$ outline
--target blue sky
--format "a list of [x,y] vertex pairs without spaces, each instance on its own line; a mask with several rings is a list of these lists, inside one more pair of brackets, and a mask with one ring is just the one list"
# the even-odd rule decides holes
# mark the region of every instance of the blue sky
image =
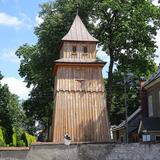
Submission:
[[45,2],[47,2],[47,0],[0,0],[0,70],[4,76],[2,83],[6,83],[8,84],[11,91],[12,92],[17,94],[22,98],[26,98],[29,91],[29,90],[25,88],[25,83],[21,82],[23,81],[20,77],[18,73],[19,63],[19,59],[15,56],[15,52],[18,48],[21,45],[25,43],[33,44],[36,43],[37,39],[35,35],[33,34],[34,28],[34,27],[42,20],[38,18],[38,14],[40,10],[39,4],[41,4]]
[[[19,59],[15,56],[15,52],[18,48],[21,45],[25,43],[33,44],[36,43],[37,39],[33,32],[34,32],[34,27],[40,23],[43,20],[38,17],[38,14],[40,10],[39,4],[41,4],[48,1],[49,0],[0,0],[0,70],[4,76],[2,83],[7,83],[11,92],[16,94],[20,96],[21,99],[26,99],[30,89],[28,89],[24,86],[26,85],[20,77],[18,73],[19,65],[20,64]],[[109,57],[105,54],[103,52],[99,51],[98,56],[105,61],[109,61]],[[106,73],[108,69],[108,65],[106,65],[103,70],[103,75],[106,75]],[[160,46],[160,32],[157,37],[157,45]],[[159,48],[156,52],[158,56],[160,53],[160,49]],[[157,58],[155,62],[160,63],[159,58]],[[154,0],[155,4],[157,0]]]
[[37,18],[39,10],[40,10],[39,5],[40,4],[46,1],[47,0],[0,0],[0,55],[0,69],[2,72],[2,74],[8,77],[15,76],[13,77],[19,78],[19,76],[17,70],[19,66],[18,64],[18,60],[14,54],[14,53],[19,46],[27,42],[27,43],[32,44],[36,42],[36,38],[34,34],[33,33],[34,26],[35,26],[37,22]]

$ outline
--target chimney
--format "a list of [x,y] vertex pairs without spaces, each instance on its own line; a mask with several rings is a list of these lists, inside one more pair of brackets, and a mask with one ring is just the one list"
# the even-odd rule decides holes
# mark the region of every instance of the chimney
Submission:
[[141,107],[142,110],[141,111],[143,119],[145,116],[146,118],[148,114],[147,99],[147,93],[145,89],[144,88],[144,84],[146,80],[143,76],[140,80],[140,93]]
[[144,82],[145,84],[146,80],[144,77],[141,77],[140,80],[140,91],[143,90]]

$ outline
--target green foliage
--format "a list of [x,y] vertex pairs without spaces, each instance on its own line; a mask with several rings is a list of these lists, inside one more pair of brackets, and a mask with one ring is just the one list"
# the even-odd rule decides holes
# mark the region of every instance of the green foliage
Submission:
[[[141,78],[133,74],[132,76],[126,75],[125,76],[126,81],[125,86],[126,84],[127,95],[125,95],[124,90],[124,75],[122,75],[122,73],[117,70],[113,72],[113,83],[112,94],[113,96],[112,101],[112,105],[110,113],[110,120],[112,125],[117,125],[123,121],[121,120],[125,120],[125,96],[127,96],[128,114],[128,116],[132,114],[140,105],[140,97],[139,93],[140,85],[139,79]],[[106,81],[108,80],[105,80],[106,84],[107,83]],[[107,89],[107,84],[106,87]]]
[[6,146],[5,137],[5,129],[2,127],[0,127],[0,146]]
[[49,128],[51,122],[53,103],[54,78],[52,74],[53,63],[59,56],[59,48],[61,39],[68,31],[76,14],[77,3],[79,5],[79,14],[82,20],[89,30],[96,35],[97,39],[99,39],[99,45],[103,46],[103,50],[110,55],[110,64],[107,85],[107,105],[110,110],[112,100],[113,70],[113,65],[116,61],[118,71],[122,71],[124,72],[128,69],[137,76],[147,76],[155,70],[155,65],[154,61],[156,45],[155,42],[155,37],[160,25],[160,12],[159,7],[153,6],[150,0],[139,0],[141,1],[134,0],[130,1],[118,0],[89,0],[91,1],[81,0],[70,1],[66,0],[55,0],[41,5],[41,10],[39,16],[45,21],[35,28],[35,33],[38,38],[38,43],[31,46],[27,44],[21,45],[15,54],[20,58],[21,62],[19,72],[21,77],[23,77],[27,83],[27,87],[33,86],[29,99],[23,103],[23,106],[27,116],[27,124],[29,133],[35,133],[36,131],[34,126],[36,121],[39,122],[43,129]]
[[23,139],[26,144],[26,146],[30,146],[31,144],[32,143],[37,141],[35,140],[37,140],[35,136],[31,135],[26,132],[24,132],[23,135]]
[[96,8],[97,12],[94,17],[99,23],[97,24],[95,34],[96,32],[97,37],[100,41],[99,45],[103,46],[103,50],[110,56],[109,68],[107,84],[107,106],[110,111],[112,105],[112,101],[113,93],[112,95],[113,77],[113,67],[116,62],[118,72],[126,72],[128,70],[138,76],[148,76],[155,71],[155,65],[154,60],[156,47],[155,38],[156,34],[157,36],[157,31],[160,27],[160,8],[152,4],[152,1],[148,0],[139,0],[141,1],[134,0],[128,1],[120,0],[114,1],[116,0],[104,0],[97,2]]
[[24,131],[21,129],[17,129],[13,128],[12,131],[12,139],[9,144],[6,143],[6,139],[7,139],[5,135],[6,133],[6,129],[2,127],[0,127],[0,146],[12,146],[16,147],[29,146],[31,145],[31,143],[36,141],[36,137],[29,134],[25,131]]
[[15,128],[11,129],[13,130],[12,139],[12,144],[13,146],[17,146],[17,138],[16,129]]
[[23,146],[30,146],[32,142],[35,142],[36,141],[36,137],[31,135],[25,131],[20,130],[22,129],[15,130],[17,129],[13,128],[12,140],[12,144],[11,142],[10,146],[20,146],[18,147]]
[[[3,137],[4,139],[6,144],[12,144],[10,145],[15,146],[17,145],[18,137],[17,133],[20,129],[20,128],[24,129],[25,127],[25,114],[23,111],[17,96],[11,93],[10,92],[7,85],[2,85],[0,81],[0,84],[0,121],[0,126],[2,126],[1,129],[3,132]],[[3,78],[0,73],[0,79],[2,79]],[[3,141],[2,143],[4,143]]]
[[19,140],[17,143],[17,147],[25,147],[26,145],[24,141],[23,140]]

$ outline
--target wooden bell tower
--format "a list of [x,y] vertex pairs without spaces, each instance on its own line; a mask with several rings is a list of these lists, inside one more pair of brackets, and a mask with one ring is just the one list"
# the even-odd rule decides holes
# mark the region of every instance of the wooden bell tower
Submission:
[[54,68],[54,73],[56,77],[55,84],[55,89],[54,96],[55,102],[53,114],[52,129],[52,141],[55,143],[64,143],[63,138],[65,134],[69,134],[73,143],[91,143],[106,142],[110,141],[110,133],[108,119],[108,115],[106,107],[105,93],[104,84],[102,76],[102,68],[105,63],[96,59],[96,45],[98,40],[91,36],[84,25],[79,16],[77,14],[69,31],[62,40],[62,45],[60,51],[60,59],[56,60]]

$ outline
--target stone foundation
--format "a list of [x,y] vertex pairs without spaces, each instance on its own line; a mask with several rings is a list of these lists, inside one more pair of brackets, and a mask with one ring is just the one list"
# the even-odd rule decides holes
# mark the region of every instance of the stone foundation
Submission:
[[77,144],[79,145],[73,144],[69,146],[69,147],[62,144],[42,143],[44,144],[33,144],[30,149],[26,148],[26,150],[6,150],[0,151],[0,160],[160,160],[160,144],[141,144],[137,143],[129,144]]

